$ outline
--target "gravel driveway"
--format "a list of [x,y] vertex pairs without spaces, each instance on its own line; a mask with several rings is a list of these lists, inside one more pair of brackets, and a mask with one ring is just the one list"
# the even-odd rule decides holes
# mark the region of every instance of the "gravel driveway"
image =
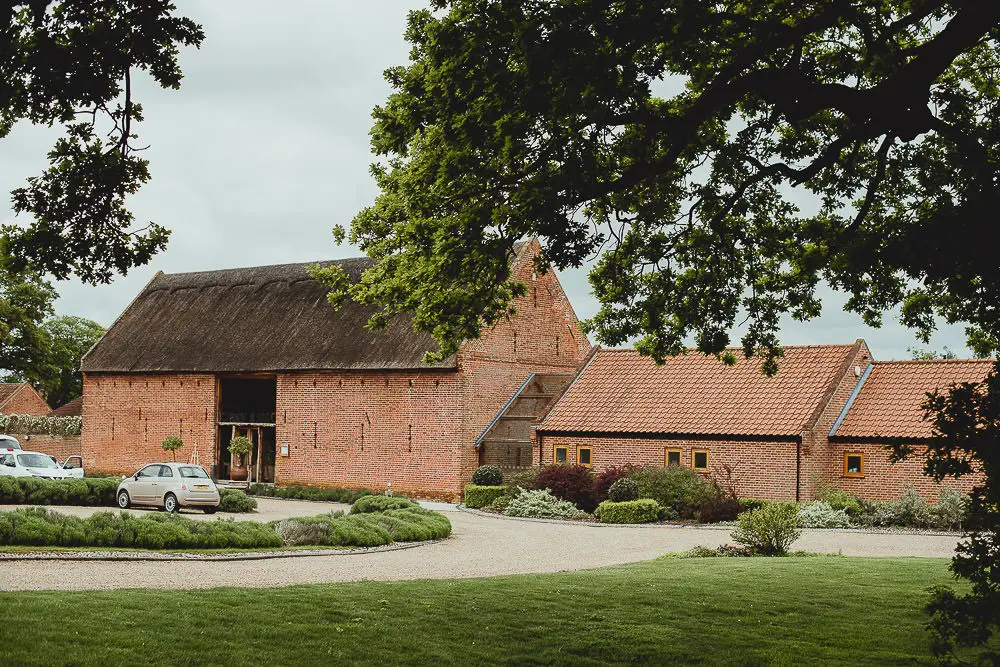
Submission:
[[[0,562],[0,590],[55,589],[163,588],[264,587],[345,581],[462,578],[586,569],[651,559],[668,552],[685,550],[698,545],[713,547],[729,541],[729,529],[662,526],[599,526],[512,520],[452,510],[446,512],[454,527],[452,538],[437,543],[406,550],[352,555],[336,555],[244,562],[80,562],[74,561]],[[806,530],[794,549],[858,556],[909,556],[946,557],[952,554],[958,537],[943,535],[883,534],[833,530]],[[260,499],[257,520],[317,514],[343,505]],[[94,512],[93,508],[53,508],[59,511],[82,515]]]

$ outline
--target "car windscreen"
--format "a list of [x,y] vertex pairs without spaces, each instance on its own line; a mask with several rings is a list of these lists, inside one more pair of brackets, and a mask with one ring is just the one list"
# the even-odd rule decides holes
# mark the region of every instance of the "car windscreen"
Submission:
[[21,466],[36,468],[58,468],[58,466],[54,463],[50,457],[40,454],[29,453],[25,454],[20,454],[16,457]]
[[0,438],[0,449],[5,449],[20,450],[21,446],[17,440],[10,438]]
[[208,474],[203,468],[194,466],[184,466],[179,468],[180,476],[186,478],[208,478]]

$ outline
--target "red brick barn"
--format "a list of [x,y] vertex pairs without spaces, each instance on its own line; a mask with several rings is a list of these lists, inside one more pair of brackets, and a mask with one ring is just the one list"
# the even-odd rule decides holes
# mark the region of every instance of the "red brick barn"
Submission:
[[[926,443],[932,434],[932,424],[924,419],[924,412],[921,406],[929,393],[937,390],[944,391],[951,385],[966,382],[982,382],[994,364],[990,360],[877,361],[866,371],[840,417],[830,432],[831,452],[831,466],[837,478],[837,486],[862,498],[873,500],[893,500],[899,498],[905,489],[912,488],[931,500],[935,499],[941,487],[923,473]],[[889,444],[905,443],[913,446],[914,455],[894,464],[889,461]],[[942,483],[968,493],[976,478],[970,476],[959,480],[947,479]]]
[[[190,458],[193,452],[222,480],[229,476],[228,442],[236,434],[249,436],[254,444],[250,474],[263,482],[383,488],[389,483],[400,492],[456,499],[479,461],[474,442],[512,394],[531,374],[574,373],[590,346],[554,273],[536,274],[532,261],[540,247],[535,241],[519,244],[512,262],[513,275],[527,285],[529,294],[517,301],[517,314],[474,341],[464,343],[457,354],[439,363],[425,363],[421,357],[436,346],[430,337],[414,331],[408,318],[399,318],[383,331],[365,329],[370,310],[352,302],[335,311],[326,301],[326,288],[310,279],[305,264],[155,276],[84,360],[84,454],[91,469],[126,473],[164,456],[159,444],[166,435],[180,435],[185,442],[179,456]],[[355,281],[369,260],[355,259],[339,261]]]

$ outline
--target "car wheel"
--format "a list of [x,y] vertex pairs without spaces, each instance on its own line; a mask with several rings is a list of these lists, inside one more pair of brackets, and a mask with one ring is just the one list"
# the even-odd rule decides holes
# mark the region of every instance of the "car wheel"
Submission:
[[176,513],[179,509],[179,505],[177,499],[175,495],[170,493],[165,496],[164,501],[164,509],[169,513]]
[[218,508],[216,507],[206,507],[202,510],[207,514],[214,514],[217,512]]
[[123,489],[118,493],[117,498],[117,503],[120,509],[128,509],[130,506],[130,500],[129,495],[127,491]]

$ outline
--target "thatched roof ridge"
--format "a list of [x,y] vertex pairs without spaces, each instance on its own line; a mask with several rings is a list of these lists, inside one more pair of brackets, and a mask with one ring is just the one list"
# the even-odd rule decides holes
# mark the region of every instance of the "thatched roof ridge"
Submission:
[[[383,331],[371,331],[364,327],[373,310],[349,301],[336,311],[326,300],[327,289],[309,277],[308,268],[316,262],[173,274],[157,274],[82,361],[83,372],[242,372],[295,370],[456,368],[454,357],[433,365],[422,362],[425,351],[436,349],[436,342],[427,334],[414,331],[409,317],[398,317]],[[319,263],[341,265],[355,282],[372,261],[366,257]]]

